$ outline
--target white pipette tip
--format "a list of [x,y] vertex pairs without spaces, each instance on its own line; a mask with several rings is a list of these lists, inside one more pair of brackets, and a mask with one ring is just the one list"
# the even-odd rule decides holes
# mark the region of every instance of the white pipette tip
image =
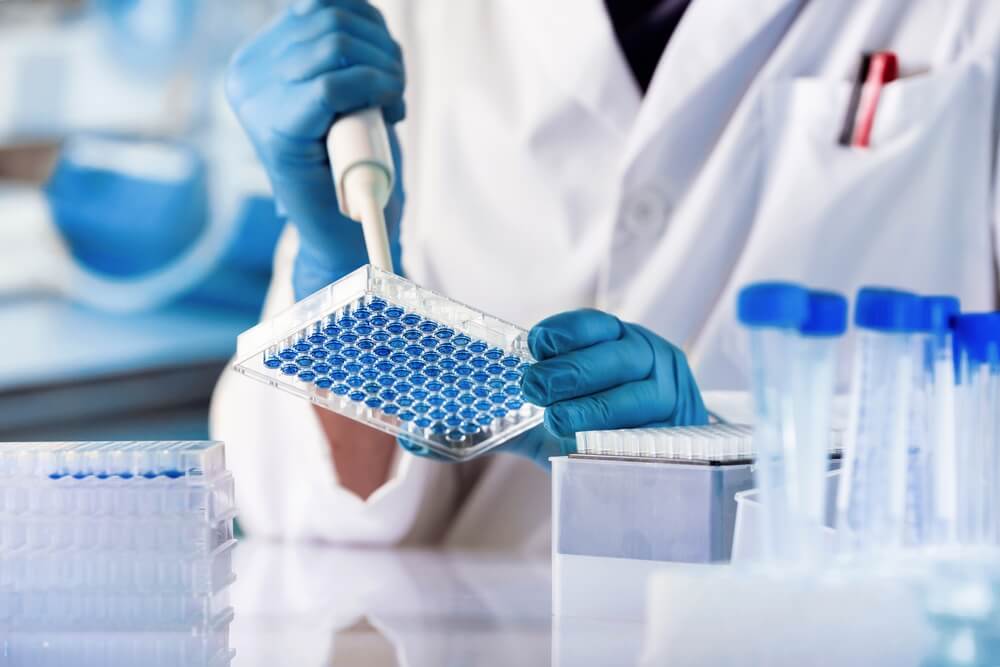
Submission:
[[395,177],[395,172],[388,135],[380,108],[370,108],[340,117],[332,126],[327,138],[327,147],[340,210],[343,215],[361,223],[370,264],[385,271],[394,272],[383,210],[389,201]]

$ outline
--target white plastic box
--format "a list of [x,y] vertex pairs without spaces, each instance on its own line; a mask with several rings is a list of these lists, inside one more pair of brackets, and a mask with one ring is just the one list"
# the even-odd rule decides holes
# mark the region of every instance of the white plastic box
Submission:
[[553,614],[619,620],[642,620],[647,577],[664,566],[691,567],[728,560],[730,554],[735,516],[735,493],[751,488],[753,476],[749,459],[720,462],[680,462],[652,459],[627,459],[575,455],[552,459],[553,520]]

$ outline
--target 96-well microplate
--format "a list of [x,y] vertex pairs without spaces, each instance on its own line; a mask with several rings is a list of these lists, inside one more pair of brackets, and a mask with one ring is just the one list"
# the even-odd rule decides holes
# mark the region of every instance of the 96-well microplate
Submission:
[[543,410],[524,401],[520,383],[523,370],[533,361],[527,346],[527,331],[418,286],[405,279],[367,265],[239,336],[235,371],[303,397],[323,407],[459,461],[480,454],[541,423]]

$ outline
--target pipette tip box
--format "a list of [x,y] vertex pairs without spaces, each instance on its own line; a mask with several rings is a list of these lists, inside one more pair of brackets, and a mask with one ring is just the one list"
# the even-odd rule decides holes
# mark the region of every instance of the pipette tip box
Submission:
[[470,459],[541,423],[543,410],[524,401],[520,382],[523,369],[532,362],[525,330],[417,285],[405,279],[366,265],[238,336],[235,371],[313,402],[317,405],[456,460]]
[[646,580],[651,573],[666,566],[681,569],[729,561],[736,515],[735,494],[753,487],[752,427],[742,425],[714,424],[708,426],[634,429],[577,433],[577,454],[552,459],[553,527],[553,607],[555,615],[637,620],[642,619]]
[[151,665],[227,665],[233,654],[228,648],[228,627],[233,615],[227,591],[233,581],[234,521],[235,512],[232,475],[227,471],[222,442],[170,442],[0,443],[0,658],[0,665],[57,664],[77,646],[72,665],[130,664],[128,656],[139,647],[133,639],[144,635],[161,648]]

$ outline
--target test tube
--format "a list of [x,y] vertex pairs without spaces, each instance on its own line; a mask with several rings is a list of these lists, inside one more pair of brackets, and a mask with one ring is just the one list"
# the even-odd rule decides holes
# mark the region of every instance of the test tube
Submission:
[[756,455],[755,478],[762,509],[762,553],[765,560],[785,560],[791,555],[788,546],[788,500],[785,476],[786,453],[795,449],[793,382],[787,366],[788,355],[796,340],[798,328],[806,321],[808,310],[808,296],[806,290],[794,284],[773,282],[753,284],[742,289],[738,297],[738,319],[749,330],[751,385],[754,400],[755,424],[753,439]]
[[789,368],[793,377],[796,438],[794,449],[785,453],[788,458],[788,485],[791,537],[797,543],[792,545],[801,561],[814,562],[823,555],[824,543],[822,530],[826,517],[826,476],[829,461],[831,412],[837,373],[837,345],[847,326],[847,300],[842,296],[832,292],[810,291],[808,295],[808,312],[806,320],[799,328],[799,336]]
[[858,291],[854,319],[858,331],[853,372],[850,417],[837,502],[837,526],[843,550],[855,553],[902,547],[905,530],[907,491],[907,453],[912,432],[912,397],[919,367],[915,362],[918,355],[916,334],[921,328],[921,310],[919,297],[910,293],[889,289],[867,287]]
[[960,544],[995,544],[998,536],[997,513],[998,455],[998,422],[997,415],[1000,405],[1000,314],[996,313],[959,314],[955,321],[955,341],[959,359],[958,407],[957,414],[959,424],[956,451],[957,539]]
[[922,385],[922,407],[916,418],[924,418],[923,438],[912,462],[914,481],[911,485],[912,532],[911,541],[914,545],[955,543],[957,537],[956,438],[956,418],[955,411],[956,379],[953,352],[952,320],[959,314],[960,300],[951,296],[926,296],[921,299],[923,364]]

